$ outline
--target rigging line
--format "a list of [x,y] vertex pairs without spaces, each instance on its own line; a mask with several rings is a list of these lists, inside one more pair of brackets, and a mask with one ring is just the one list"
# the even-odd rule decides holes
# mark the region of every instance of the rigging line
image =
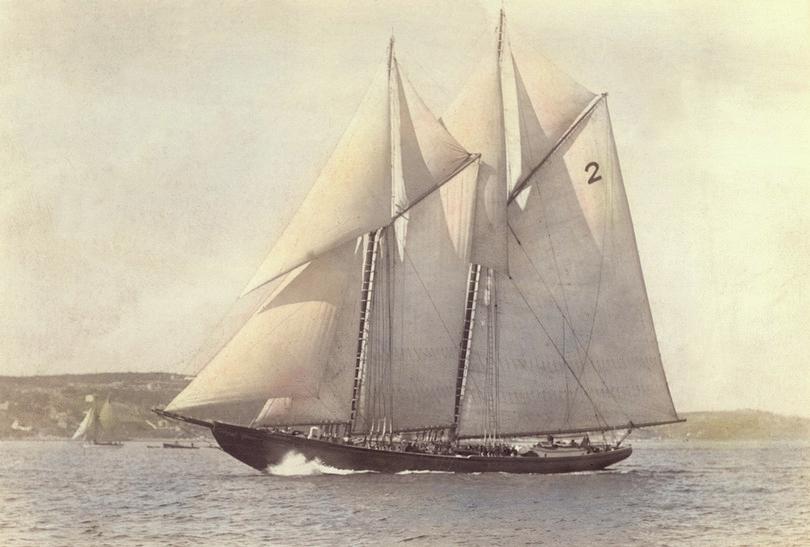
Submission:
[[574,378],[593,407],[597,421],[601,420],[606,425],[608,424],[607,420],[600,414],[597,406],[573,369],[550,335],[521,290],[517,283],[512,282],[512,284],[531,313],[551,344],[560,357],[567,368]]
[[[573,327],[570,323],[567,316],[562,310],[551,292],[542,276],[537,269],[533,261],[520,242],[510,225],[510,231],[523,252],[532,268],[537,276],[541,281],[551,297],[552,301],[568,327],[571,331],[578,350],[583,350],[582,344],[579,339]],[[585,361],[583,364],[583,372],[585,364],[590,364],[600,381],[623,414],[630,419],[623,407],[619,403],[595,366],[586,351],[584,355]]]
[[587,120],[602,100],[606,98],[607,94],[603,93],[592,100],[582,113],[578,116],[565,132],[560,137],[556,143],[535,167],[530,170],[528,174],[517,183],[507,200],[507,204],[511,204],[516,198],[527,186],[532,177],[547,161],[567,140],[570,135],[585,121]]
[[[547,221],[545,221],[546,235],[551,249],[552,259],[557,277],[557,282],[559,285],[562,296],[566,316],[570,315],[570,311],[566,294],[565,288],[560,270],[553,239],[551,236],[551,232]],[[545,212],[547,207],[546,200],[541,199],[540,202]],[[509,226],[510,231],[514,234],[514,230]],[[549,290],[549,293],[553,296],[553,292]],[[522,247],[522,246],[518,240],[518,244]],[[561,315],[563,313],[561,309],[560,311]],[[565,324],[562,329],[565,330]],[[543,215],[547,217],[549,215]]]
[[407,250],[408,249],[403,248],[403,254],[408,260],[415,274],[431,304],[436,314],[439,319],[446,334],[453,347],[456,347],[456,342],[450,332],[443,318],[430,294],[430,293],[420,275]]
[[386,416],[390,417],[392,427],[393,427],[394,403],[393,373],[395,356],[393,352],[394,340],[394,303],[397,297],[397,285],[398,277],[394,268],[395,250],[395,241],[396,236],[395,229],[391,228],[386,232],[390,232],[391,246],[387,263],[388,272],[391,280],[388,284],[389,292],[387,310],[387,339],[386,382],[384,386],[385,390]]
[[[196,376],[206,368],[213,358],[222,351],[241,330],[245,325],[266,302],[269,297],[273,295],[274,291],[269,291],[269,294],[256,298],[256,302],[246,308],[243,313],[236,313],[244,297],[237,298],[230,306],[217,324],[209,331],[205,341],[200,344],[191,354],[184,366],[180,370],[180,374],[188,375],[192,366],[196,365],[197,369],[191,373]],[[227,332],[226,323],[229,323],[228,319],[235,319],[239,316],[241,324],[239,328],[235,328],[231,334],[224,337],[225,339],[218,344],[208,344],[208,339],[216,332],[220,330]],[[197,362],[199,357],[206,354],[210,355],[201,366]],[[254,299],[258,294],[254,294]]]
[[[424,66],[414,58],[411,58],[408,62],[417,66],[421,71],[421,73],[425,75],[435,87],[439,89],[447,97],[452,97],[452,94],[447,87],[438,82]],[[416,89],[411,80],[403,70],[398,67],[400,76],[410,83],[412,88]]]
[[[451,181],[455,176],[459,174],[476,161],[480,159],[481,154],[477,153],[473,154],[469,154],[463,163],[458,167],[443,180],[417,198],[409,202],[407,206],[392,216],[390,220],[378,228],[384,228],[390,226],[399,218],[406,214],[412,208]],[[296,263],[294,267],[290,267],[268,279],[242,295],[238,298],[242,298],[275,280],[325,254],[341,244],[356,238],[363,234],[358,235],[339,240],[318,254],[313,256],[308,256],[308,258],[300,262]]]
[[[606,216],[603,222],[603,226],[602,241],[600,251],[600,263],[598,279],[592,315],[591,325],[585,350],[585,356],[590,355],[590,346],[593,339],[593,332],[595,327],[597,310],[601,292],[605,261],[608,228],[611,234],[611,242],[613,235],[615,208],[612,206],[614,189],[613,186],[613,177],[610,177],[610,184],[606,184],[604,189],[606,206],[610,208],[610,214]],[[613,167],[613,162],[610,160],[610,166]]]
[[[567,316],[560,307],[542,276],[528,253],[516,235],[510,224],[509,226],[510,232],[514,238],[535,273],[542,283],[551,297],[553,303],[571,331],[578,349],[582,350],[583,346],[576,333]],[[589,364],[613,400],[616,405],[626,417],[630,418],[623,407],[618,401],[612,391],[607,385],[599,371],[588,354],[584,354],[585,364]],[[575,377],[579,384],[579,379]],[[590,396],[586,394],[590,401]],[[513,283],[516,287],[517,283]]]

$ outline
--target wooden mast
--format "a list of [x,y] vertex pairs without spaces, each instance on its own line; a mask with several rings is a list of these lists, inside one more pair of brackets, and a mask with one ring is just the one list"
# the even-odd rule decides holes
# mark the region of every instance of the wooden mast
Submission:
[[472,337],[478,294],[481,265],[471,263],[469,272],[467,296],[465,311],[465,318],[460,347],[458,372],[456,384],[454,410],[454,417],[451,436],[455,439],[460,417],[462,399],[466,385],[467,373],[472,345]]
[[357,348],[350,417],[345,434],[350,435],[353,429],[358,409],[366,362],[370,324],[369,322],[372,304],[373,288],[375,279],[376,263],[379,245],[379,235],[382,229],[379,229],[367,235],[368,240],[364,257],[363,278],[361,289],[361,307]]

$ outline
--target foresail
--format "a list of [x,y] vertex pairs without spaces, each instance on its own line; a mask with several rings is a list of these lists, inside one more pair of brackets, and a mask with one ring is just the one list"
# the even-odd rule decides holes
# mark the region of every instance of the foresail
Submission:
[[[606,104],[602,101],[530,179],[525,202],[514,201],[509,208],[509,277],[499,274],[497,325],[498,347],[498,430],[502,435],[549,431],[568,431],[677,420],[661,362]],[[482,435],[488,414],[486,376],[487,356],[486,325],[477,321],[473,335],[473,346],[459,432],[461,436]]]
[[359,288],[363,246],[354,240],[342,245],[286,275],[276,289],[243,326],[224,346],[183,392],[172,401],[167,410],[195,417],[247,423],[251,422],[270,398],[290,398],[292,402],[282,422],[345,421],[348,416],[352,384],[357,321],[359,314]]
[[368,372],[364,382],[366,393],[362,427],[369,428],[384,418],[396,431],[450,425],[453,420],[455,385],[457,373],[459,345],[463,324],[478,165],[474,163],[464,169],[449,182],[417,204],[385,231],[384,250],[378,263],[372,315]]
[[83,440],[87,438],[88,434],[94,427],[94,423],[96,419],[96,415],[94,407],[87,410],[83,419],[71,438],[73,440]]

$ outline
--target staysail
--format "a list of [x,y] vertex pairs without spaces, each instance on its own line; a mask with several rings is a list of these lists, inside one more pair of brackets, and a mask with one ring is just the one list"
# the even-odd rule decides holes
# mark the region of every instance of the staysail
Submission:
[[270,398],[295,398],[295,405],[288,405],[284,417],[304,419],[309,423],[345,419],[345,410],[340,393],[351,390],[352,356],[352,331],[347,327],[354,324],[359,304],[359,283],[355,277],[361,266],[362,248],[354,241],[350,241],[287,274],[276,289],[234,336],[185,389],[166,408],[170,411],[181,411],[190,416],[202,418],[212,417],[243,423],[252,421]]

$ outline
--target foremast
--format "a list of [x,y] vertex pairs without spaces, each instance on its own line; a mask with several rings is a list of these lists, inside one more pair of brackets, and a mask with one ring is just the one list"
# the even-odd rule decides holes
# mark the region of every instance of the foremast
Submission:
[[358,411],[362,402],[361,397],[366,363],[370,329],[370,320],[373,302],[373,293],[379,244],[379,239],[382,228],[366,235],[367,240],[363,268],[363,279],[361,289],[361,313],[359,323],[359,329],[353,388],[352,389],[351,412],[346,429],[346,434],[351,434],[354,429]]

